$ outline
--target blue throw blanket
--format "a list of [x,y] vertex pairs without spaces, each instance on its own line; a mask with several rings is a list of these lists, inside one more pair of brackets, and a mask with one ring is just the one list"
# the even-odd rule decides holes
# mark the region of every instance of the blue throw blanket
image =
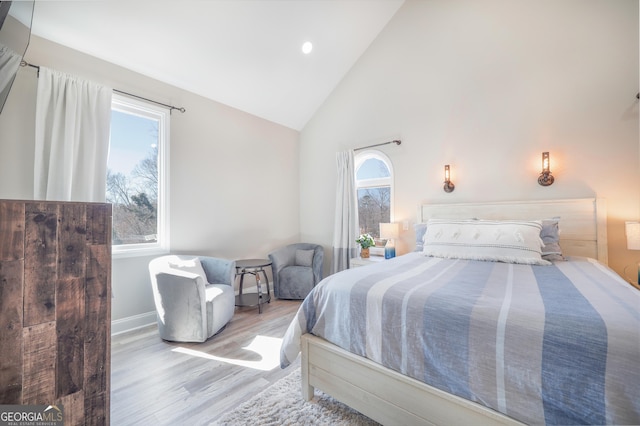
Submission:
[[352,269],[327,277],[306,298],[284,337],[280,362],[284,368],[296,358],[300,350],[300,334],[311,333],[350,351],[442,390],[481,404],[528,424],[640,424],[640,293],[607,267],[592,259],[576,258],[543,266],[426,257],[419,253],[413,253],[369,266]]

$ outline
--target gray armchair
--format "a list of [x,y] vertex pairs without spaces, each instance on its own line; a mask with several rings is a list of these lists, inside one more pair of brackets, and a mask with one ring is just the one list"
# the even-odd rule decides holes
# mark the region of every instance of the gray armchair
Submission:
[[323,272],[323,258],[324,254],[322,246],[316,244],[302,243],[298,243],[283,247],[269,254],[269,258],[272,263],[272,271],[274,287],[274,296],[280,299],[293,299],[297,300],[304,299],[317,283],[322,280]]
[[153,259],[149,264],[149,268],[157,314],[158,327],[161,338],[168,341],[189,342],[203,342],[221,330],[232,317],[235,309],[235,298],[233,285],[235,277],[235,262],[212,257],[179,255],[169,255]]

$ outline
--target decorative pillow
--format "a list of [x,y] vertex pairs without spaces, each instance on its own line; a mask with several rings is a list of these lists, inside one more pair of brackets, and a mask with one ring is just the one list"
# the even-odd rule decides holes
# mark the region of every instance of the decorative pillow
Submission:
[[436,257],[493,261],[539,265],[550,265],[548,261],[542,259],[541,254],[543,243],[540,237],[542,226],[541,221],[500,221],[478,220],[445,220],[434,219],[429,220],[425,236],[423,254]]
[[295,257],[295,266],[301,266],[312,267],[314,252],[314,250],[305,250],[297,249]]
[[205,285],[209,283],[205,272],[200,261],[197,257],[190,259],[182,259],[176,258],[168,261],[170,267],[177,269],[188,272],[198,275],[202,278]]
[[414,226],[416,240],[415,249],[414,251],[419,252],[423,252],[424,236],[427,229],[427,223],[415,223]]
[[[416,237],[415,252],[422,252],[424,247],[424,236],[427,229],[427,223],[418,223],[414,224],[415,235]],[[468,220],[478,220],[473,218]]]
[[562,250],[559,244],[559,223],[560,217],[553,217],[555,218],[542,220],[542,228],[540,236],[544,245],[542,249],[542,258],[546,260],[555,261],[560,261],[565,260],[562,253]]

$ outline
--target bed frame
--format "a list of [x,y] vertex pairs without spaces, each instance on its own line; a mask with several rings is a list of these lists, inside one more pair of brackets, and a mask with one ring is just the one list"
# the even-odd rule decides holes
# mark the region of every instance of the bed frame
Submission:
[[[322,339],[310,334],[304,334],[301,339],[301,359],[302,393],[305,400],[313,399],[315,387],[382,424],[431,425],[471,424],[476,425],[514,425],[522,423],[481,405],[447,393],[389,369],[360,356],[352,354]],[[607,265],[606,203],[601,199],[589,198],[542,201],[421,205],[418,210],[418,222],[425,222],[430,218],[449,218],[508,219],[531,220],[560,217],[560,244],[565,255],[584,256],[595,258]]]

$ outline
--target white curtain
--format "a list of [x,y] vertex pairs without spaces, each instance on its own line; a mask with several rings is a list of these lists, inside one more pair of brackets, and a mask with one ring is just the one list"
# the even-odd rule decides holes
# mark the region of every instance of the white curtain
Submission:
[[107,161],[109,144],[112,89],[59,72],[40,67],[37,92],[35,135],[34,199],[66,201],[86,201],[105,202]]
[[331,269],[331,273],[335,273],[349,268],[350,259],[357,256],[358,253],[356,240],[358,236],[358,222],[357,199],[354,168],[354,152],[351,150],[337,153],[337,168],[338,176],[336,194],[336,208],[334,225],[333,248],[333,253]]

